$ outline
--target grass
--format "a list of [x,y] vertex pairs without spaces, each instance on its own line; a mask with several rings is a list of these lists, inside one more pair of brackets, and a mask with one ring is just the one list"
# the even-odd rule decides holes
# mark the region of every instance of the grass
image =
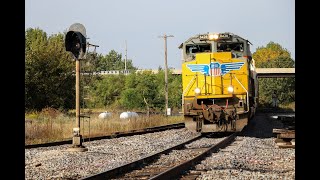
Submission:
[[[280,103],[277,109],[275,109],[276,111],[287,112],[295,112],[295,102],[291,102],[293,103],[281,104]],[[260,110],[265,108],[269,109],[267,108],[272,108],[272,105],[270,104],[264,103],[266,104],[259,104],[258,109],[260,109]]]
[[279,108],[285,109],[289,109],[295,111],[295,102],[293,102],[291,103],[283,105],[281,104],[280,103]]
[[[76,119],[74,113],[63,113],[57,110],[51,108],[47,108],[40,112],[30,112],[25,114],[26,119],[25,124],[25,145],[34,144],[58,141],[64,140],[72,138],[72,130],[76,125]],[[166,117],[162,115],[153,115],[149,117],[142,115],[135,119],[125,120],[119,118],[119,113],[113,113],[113,115],[107,119],[98,119],[99,112],[103,112],[103,110],[95,110],[90,116],[90,118],[80,118],[80,132],[83,137],[90,137],[110,134],[116,132],[120,132],[132,130],[141,129],[148,127],[158,126],[183,122],[183,116],[170,116]]]

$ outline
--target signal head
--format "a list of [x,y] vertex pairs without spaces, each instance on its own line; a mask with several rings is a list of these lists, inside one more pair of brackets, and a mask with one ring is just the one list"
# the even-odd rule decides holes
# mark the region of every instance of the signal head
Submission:
[[65,41],[65,45],[66,51],[68,51],[72,52],[73,55],[76,60],[81,59],[83,58],[86,52],[86,30],[84,26],[83,25],[79,23],[76,23],[71,25],[66,35]]

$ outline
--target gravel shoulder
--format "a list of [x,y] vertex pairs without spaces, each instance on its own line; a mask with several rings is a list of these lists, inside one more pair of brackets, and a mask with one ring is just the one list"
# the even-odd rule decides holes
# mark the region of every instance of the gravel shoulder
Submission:
[[82,143],[88,148],[88,152],[70,152],[66,150],[72,145],[66,145],[29,149],[25,149],[25,179],[77,179],[111,169],[158,152],[195,137],[198,134],[190,132],[186,129],[180,129],[176,130],[170,130],[159,132],[133,136],[87,142]]
[[[144,157],[175,145],[195,137],[199,133],[193,133],[185,129],[176,129],[147,134],[88,142],[83,143],[89,150],[86,152],[70,152],[66,150],[72,145],[63,145],[59,146],[25,149],[25,179],[77,179],[111,169]],[[230,146],[218,153],[214,153],[196,166],[196,170],[201,171],[201,175],[196,179],[287,179],[285,180],[295,179],[295,149],[280,149],[275,144],[275,137],[272,132],[272,128],[281,128],[283,124],[275,119],[269,118],[270,114],[260,113],[255,116],[247,127],[248,131],[241,136]],[[178,156],[170,158],[166,155],[164,158],[171,162]]]
[[287,179],[285,180],[295,179],[295,149],[290,148],[286,149],[278,148],[275,144],[275,138],[272,132],[272,128],[281,128],[282,124],[278,121],[272,118],[267,114],[258,114],[250,123],[248,126],[248,131],[241,136],[230,146],[229,146],[221,152],[212,154],[212,156],[207,158],[196,166],[196,170],[202,171],[201,175],[196,179],[247,179],[266,179],[270,180],[277,179]]

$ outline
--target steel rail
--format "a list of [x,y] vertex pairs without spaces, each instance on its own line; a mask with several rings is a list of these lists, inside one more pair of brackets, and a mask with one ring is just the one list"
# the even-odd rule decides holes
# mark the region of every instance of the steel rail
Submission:
[[217,144],[213,146],[204,152],[200,154],[192,159],[185,162],[167,170],[166,171],[159,174],[148,179],[152,180],[169,179],[176,179],[193,167],[212,153],[214,152],[218,152],[220,149],[224,148],[234,141],[236,136],[239,134],[236,132],[235,132]]
[[[135,135],[139,135],[149,133],[161,131],[172,129],[178,129],[186,127],[184,123],[176,123],[178,124],[162,125],[164,126],[151,127],[143,129],[133,130],[128,131],[124,132],[116,132],[109,135],[100,136],[90,137],[83,138],[83,142],[86,142],[94,140],[109,139],[121,137],[131,136]],[[62,141],[53,142],[37,144],[25,145],[25,149],[35,148],[44,147],[55,146],[59,145],[72,144],[72,140],[70,137],[70,139]]]
[[199,135],[191,139],[177,145],[169,148],[163,151],[150,155],[146,157],[130,163],[128,163],[122,166],[117,167],[107,171],[96,174],[79,179],[80,180],[90,180],[107,179],[116,178],[116,177],[131,171],[142,167],[153,162],[160,157],[160,155],[169,153],[171,151],[176,149],[180,149],[184,147],[184,145],[190,143],[199,139],[203,137],[202,135]]

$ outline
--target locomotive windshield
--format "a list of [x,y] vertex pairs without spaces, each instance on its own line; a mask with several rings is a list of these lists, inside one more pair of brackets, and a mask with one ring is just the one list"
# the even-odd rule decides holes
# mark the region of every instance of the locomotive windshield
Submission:
[[190,38],[179,46],[180,49],[182,49],[182,61],[186,62],[194,60],[197,53],[208,53],[231,52],[232,58],[240,58],[247,59],[247,57],[251,57],[250,47],[249,46],[248,41],[238,36],[231,33],[205,33],[207,34],[202,34],[194,36]]
[[187,44],[186,47],[186,53],[188,54],[192,53],[191,54],[203,52],[211,52],[211,44]]
[[243,43],[224,43],[218,42],[217,45],[217,52],[225,52],[236,51],[243,52],[244,48],[243,47]]

